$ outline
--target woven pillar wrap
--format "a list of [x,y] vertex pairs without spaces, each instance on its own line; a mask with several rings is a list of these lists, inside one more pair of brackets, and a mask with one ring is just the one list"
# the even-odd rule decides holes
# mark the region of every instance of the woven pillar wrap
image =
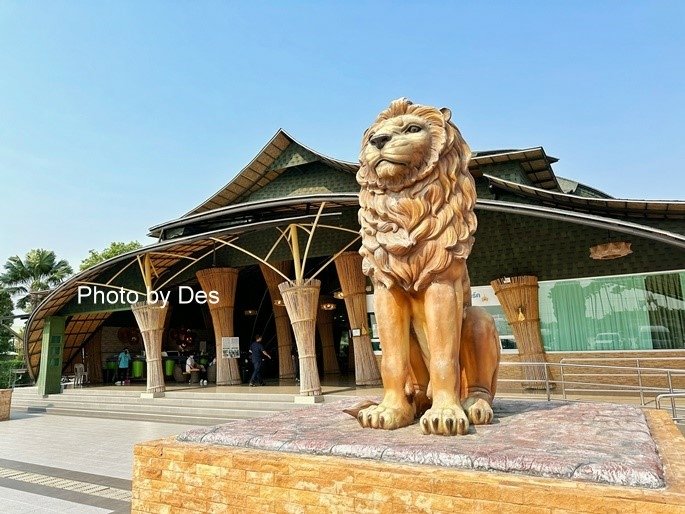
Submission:
[[147,373],[147,392],[165,392],[164,375],[161,356],[162,340],[169,308],[167,303],[164,307],[161,303],[154,303],[140,302],[132,305],[132,310],[140,331],[142,335],[146,353]]
[[217,360],[217,370],[216,385],[236,385],[241,383],[238,361],[236,358],[223,358],[222,353],[222,337],[234,337],[234,310],[236,290],[239,270],[231,268],[209,268],[197,271],[196,276],[204,292],[209,295],[209,291],[217,291],[219,300],[216,304],[207,303],[211,315],[215,338],[215,345]]
[[320,280],[313,280],[286,282],[279,284],[279,289],[292,324],[299,355],[300,377],[300,395],[307,396],[317,396],[322,394],[317,366],[315,350],[315,340],[316,320],[319,307],[318,301],[320,286]]
[[[498,279],[491,282],[492,286],[515,336],[517,347],[522,361],[542,364],[546,362],[540,329],[538,294],[538,281],[536,276],[519,276],[505,279]],[[545,389],[545,374],[544,365],[539,366],[523,366],[523,375],[527,381],[523,384],[526,389]]]
[[[283,277],[264,264],[259,265],[266,283],[272,302],[274,319],[276,330],[278,348],[279,376],[280,379],[293,379],[295,375],[294,365],[291,356],[293,341],[291,325],[286,310],[285,305],[276,305],[276,302],[283,301],[278,287]],[[273,265],[287,276],[290,269],[290,262],[284,261]]]
[[333,311],[329,311],[320,309],[317,318],[317,327],[322,345],[323,361],[323,370],[324,374],[337,374],[340,372],[337,358],[335,351],[333,331]]
[[366,278],[362,272],[362,257],[356,252],[345,252],[336,258],[335,265],[344,298],[351,329],[361,329],[361,335],[353,337],[354,355],[355,381],[357,385],[379,385],[382,381],[375,356],[373,352],[368,327],[366,303]]

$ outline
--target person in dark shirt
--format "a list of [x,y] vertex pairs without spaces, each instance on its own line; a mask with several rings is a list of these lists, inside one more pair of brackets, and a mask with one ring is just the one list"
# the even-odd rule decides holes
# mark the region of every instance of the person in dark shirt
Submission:
[[262,343],[262,335],[257,335],[254,341],[251,343],[249,352],[251,353],[251,358],[254,370],[251,378],[249,384],[252,388],[258,384],[265,385],[262,377],[262,354],[268,358],[271,359],[270,355],[266,351]]

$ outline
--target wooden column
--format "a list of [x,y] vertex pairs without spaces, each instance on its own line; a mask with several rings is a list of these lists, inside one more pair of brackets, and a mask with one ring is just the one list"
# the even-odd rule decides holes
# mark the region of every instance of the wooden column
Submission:
[[362,257],[356,252],[346,252],[337,257],[335,264],[344,298],[351,330],[358,329],[362,333],[358,336],[353,336],[352,341],[354,348],[355,380],[357,385],[378,385],[382,383],[376,359],[372,349],[369,332],[366,304],[366,279],[362,272]]
[[163,335],[166,321],[169,310],[168,303],[164,306],[160,303],[154,303],[140,302],[132,305],[132,310],[140,331],[142,335],[146,353],[147,373],[147,393],[163,393],[165,390],[164,375],[161,354]]
[[319,310],[318,300],[320,287],[320,280],[297,280],[293,282],[284,282],[279,285],[279,289],[292,324],[299,355],[300,377],[300,396],[320,396],[322,393],[316,360],[315,347],[315,335],[317,314]]
[[[274,320],[276,329],[278,349],[279,371],[279,379],[295,379],[295,372],[291,351],[294,343],[290,321],[279,288],[279,284],[284,278],[268,266],[260,263],[260,268],[264,277],[272,301]],[[290,262],[284,261],[273,265],[287,276],[290,270]]]
[[[517,348],[523,362],[544,364],[546,360],[540,329],[538,295],[538,281],[536,276],[518,276],[493,280],[491,284],[497,296],[516,339]],[[524,382],[524,387],[531,389],[545,389],[545,365],[529,365],[523,367],[523,375],[528,382]]]
[[335,350],[333,331],[333,317],[334,311],[320,309],[317,318],[317,327],[322,345],[323,361],[323,374],[340,374],[339,366]]
[[208,303],[213,326],[215,339],[215,347],[217,362],[217,371],[216,382],[217,386],[226,385],[236,385],[242,383],[237,358],[224,358],[222,352],[222,337],[234,337],[234,311],[236,290],[239,271],[233,268],[209,268],[197,271],[196,276],[204,292],[217,291],[219,300],[216,304]]

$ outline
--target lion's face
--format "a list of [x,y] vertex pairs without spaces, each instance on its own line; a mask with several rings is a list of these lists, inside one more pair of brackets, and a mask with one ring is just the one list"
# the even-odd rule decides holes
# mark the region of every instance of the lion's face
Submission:
[[[431,170],[448,144],[450,129],[448,125],[450,117],[449,111],[420,106],[413,112],[406,112],[379,116],[375,123],[365,132],[360,155],[361,170],[360,183],[368,181],[368,185],[394,191],[400,190],[424,178]],[[407,108],[412,109],[411,104],[407,103]]]
[[367,135],[367,140],[362,150],[362,158],[370,167],[374,169],[379,178],[387,180],[393,177],[406,176],[411,174],[425,165],[431,152],[432,136],[430,127],[423,118],[413,115],[403,115],[386,120],[373,127]]

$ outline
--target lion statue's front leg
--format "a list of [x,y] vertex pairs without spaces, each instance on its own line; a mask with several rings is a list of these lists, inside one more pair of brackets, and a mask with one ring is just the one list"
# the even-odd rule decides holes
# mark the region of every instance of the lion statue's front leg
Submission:
[[[458,360],[454,360],[453,337],[447,337],[447,348],[435,344],[438,333],[449,329],[457,320],[444,313],[454,312],[450,302],[434,298],[433,294],[444,296],[445,287],[435,288],[419,302],[413,301],[400,290],[391,291],[377,285],[375,305],[381,338],[385,334],[383,365],[381,369],[385,387],[385,396],[380,405],[368,405],[358,411],[353,410],[348,413],[356,416],[361,426],[369,428],[394,429],[409,425],[419,416],[422,432],[426,434],[454,435],[467,433],[470,425],[490,424],[493,418],[492,402],[495,394],[500,353],[499,340],[494,320],[484,308],[465,306],[460,334]],[[430,380],[438,373],[445,375],[447,380]],[[431,330],[427,322],[433,318]],[[406,360],[397,355],[409,355]],[[459,390],[459,396],[449,393]],[[435,338],[431,347],[429,337]],[[457,333],[455,325],[452,333]]]
[[430,393],[433,405],[420,418],[420,425],[423,433],[444,435],[467,434],[470,422],[459,401],[460,381],[459,364],[461,333],[463,318],[463,292],[461,280],[447,280],[432,282],[424,291],[413,298],[413,324],[421,347],[427,349],[428,361],[427,365],[430,377]]
[[381,366],[381,372],[384,388],[384,397],[380,405],[373,405],[359,411],[357,418],[362,427],[394,429],[406,426],[414,422],[416,411],[414,404],[409,401],[405,389],[410,373],[410,305],[402,291],[395,288],[390,290],[382,286],[378,286],[375,291],[374,302],[380,336],[384,346],[384,355]]

